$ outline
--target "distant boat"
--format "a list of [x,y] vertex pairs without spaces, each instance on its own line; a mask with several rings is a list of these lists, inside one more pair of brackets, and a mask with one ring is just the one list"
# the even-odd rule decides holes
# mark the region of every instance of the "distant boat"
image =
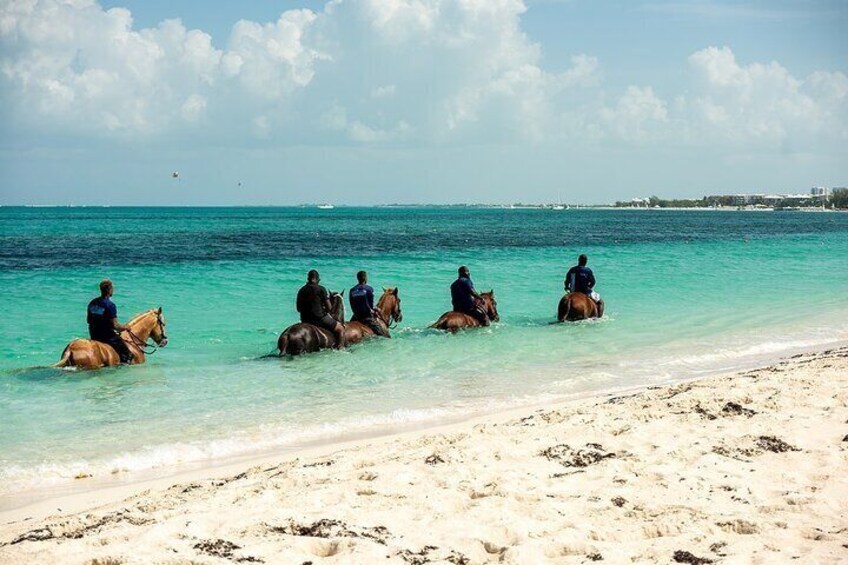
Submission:
[[551,210],[564,210],[565,208],[563,205],[560,204],[552,206]]
[[334,209],[334,206],[330,204],[322,204],[317,206],[318,209],[326,210],[327,209]]

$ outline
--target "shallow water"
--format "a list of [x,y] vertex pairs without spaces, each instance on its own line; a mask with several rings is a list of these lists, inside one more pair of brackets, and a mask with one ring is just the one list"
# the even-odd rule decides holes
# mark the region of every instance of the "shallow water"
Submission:
[[[664,211],[472,209],[332,209],[238,208],[224,209],[0,208],[0,295],[3,307],[0,348],[0,493],[69,480],[77,474],[143,469],[243,454],[411,424],[425,424],[597,390],[652,384],[740,366],[802,348],[848,339],[848,214]],[[357,269],[369,270],[372,286],[399,286],[404,318],[391,340],[372,341],[344,352],[327,352],[295,359],[261,359],[274,348],[278,331],[296,320],[293,297],[310,267],[320,269],[323,283],[335,291],[352,286]],[[113,279],[122,322],[141,310],[163,305],[170,344],[142,366],[83,373],[31,367],[54,363],[71,337],[86,335],[84,308],[105,276]],[[493,327],[452,336],[426,329],[450,304],[448,289],[459,264],[469,264],[478,289],[495,289],[502,321]],[[581,251],[589,255],[608,314],[600,321],[552,326],[564,274]]]

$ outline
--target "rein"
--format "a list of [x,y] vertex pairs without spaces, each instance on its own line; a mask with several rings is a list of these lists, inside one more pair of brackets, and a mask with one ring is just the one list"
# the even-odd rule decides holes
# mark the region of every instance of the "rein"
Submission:
[[374,311],[380,319],[382,321],[386,324],[387,328],[392,329],[397,327],[397,323],[391,315],[387,316],[377,307]]
[[[129,343],[131,343],[136,346],[140,348],[145,355],[151,355],[155,353],[159,349],[158,345],[154,342],[150,343],[144,341],[138,336],[130,330],[126,330],[132,339]],[[153,349],[148,351],[148,348],[152,348]],[[125,342],[128,340],[124,340]]]
[[[154,341],[149,343],[143,340],[131,330],[126,330],[132,339],[128,342],[140,348],[145,355],[152,355],[159,349],[159,345]],[[164,333],[163,323],[158,312],[156,321],[158,326],[163,329],[163,335]]]

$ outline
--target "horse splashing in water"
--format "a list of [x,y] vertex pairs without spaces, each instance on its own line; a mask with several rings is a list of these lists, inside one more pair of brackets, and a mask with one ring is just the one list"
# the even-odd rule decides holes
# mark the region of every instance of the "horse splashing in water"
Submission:
[[[433,324],[429,327],[452,332],[456,332],[462,329],[481,326],[480,322],[472,316],[460,312],[450,311],[445,313]],[[495,322],[499,321],[499,315],[497,309],[497,303],[494,294],[494,290],[489,290],[491,291],[480,293],[481,299],[479,306],[483,308],[489,319]]]
[[[165,331],[165,321],[161,306],[157,309],[151,309],[136,316],[126,324],[130,329],[120,332],[120,336],[126,343],[132,355],[131,364],[140,364],[145,362],[147,352],[148,340],[152,339],[156,347],[163,347],[167,345],[167,337]],[[58,368],[71,367],[78,367],[84,369],[97,369],[108,366],[114,366],[120,364],[120,357],[113,347],[107,344],[88,339],[74,339],[65,349],[60,360],[53,366]]]
[[[336,338],[333,332],[312,324],[300,322],[287,327],[279,336],[277,345],[280,355],[298,355],[336,347]],[[345,314],[343,292],[330,292],[331,309],[328,313],[334,319],[340,323],[344,323]]]
[[[402,321],[403,317],[401,309],[401,302],[398,293],[397,287],[391,287],[387,288],[383,288],[383,294],[380,298],[375,308],[376,312],[376,322],[384,326],[388,337],[388,330],[392,322],[398,323]],[[367,338],[373,337],[377,335],[373,329],[366,324],[351,320],[345,327],[345,341],[347,345],[355,344]]]
[[559,302],[557,318],[558,322],[570,321],[574,321],[601,317],[601,313],[596,302],[587,295],[581,292],[573,292],[564,295]]

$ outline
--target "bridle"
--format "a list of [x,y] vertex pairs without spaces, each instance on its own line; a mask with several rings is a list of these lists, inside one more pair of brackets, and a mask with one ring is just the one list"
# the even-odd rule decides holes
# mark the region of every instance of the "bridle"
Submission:
[[[128,329],[127,332],[131,338],[131,343],[137,347],[139,347],[145,355],[151,355],[158,351],[159,347],[155,340],[150,343],[143,340],[132,331]],[[167,337],[165,333],[165,326],[160,313],[158,310],[156,313],[156,323],[162,334],[162,340],[167,340]]]
[[[375,311],[380,319],[386,324],[387,328],[391,329],[395,328],[402,317],[402,314],[400,314],[400,299],[396,297],[397,302],[395,308],[386,316],[379,307],[380,306],[379,302]],[[397,310],[397,314],[395,313]]]

